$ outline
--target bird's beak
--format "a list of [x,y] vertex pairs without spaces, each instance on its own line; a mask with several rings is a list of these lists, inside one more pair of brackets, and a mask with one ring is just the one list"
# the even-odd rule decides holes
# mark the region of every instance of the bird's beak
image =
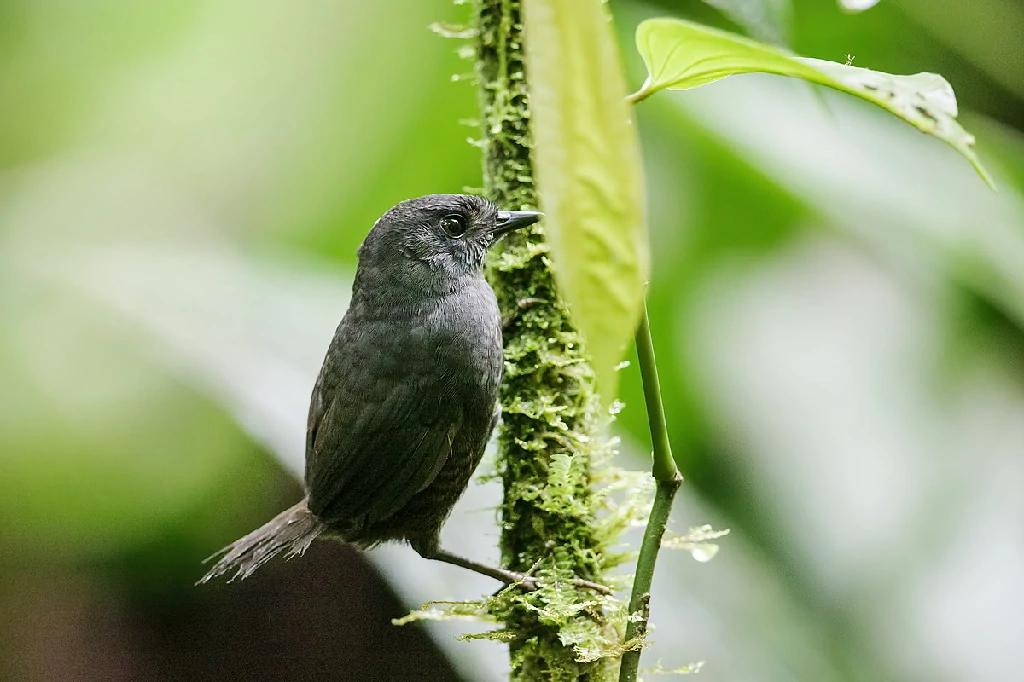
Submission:
[[492,239],[495,242],[503,236],[508,233],[515,230],[535,223],[543,217],[542,212],[532,211],[498,211],[497,223],[492,233]]

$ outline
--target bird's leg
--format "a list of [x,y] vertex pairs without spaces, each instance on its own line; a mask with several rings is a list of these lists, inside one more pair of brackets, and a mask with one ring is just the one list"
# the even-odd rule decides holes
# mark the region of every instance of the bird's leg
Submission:
[[[460,567],[495,579],[507,584],[519,583],[529,590],[535,590],[538,586],[538,578],[528,574],[520,573],[497,567],[486,565],[443,550],[435,543],[411,543],[414,550],[424,558],[439,561]],[[592,590],[606,595],[611,594],[611,590],[607,587],[594,582],[580,579],[572,579],[572,584],[577,587]]]
[[480,563],[446,551],[440,548],[436,548],[426,551],[416,550],[424,558],[439,561],[460,567],[495,579],[507,584],[521,583],[528,590],[536,589],[536,578],[528,575]]

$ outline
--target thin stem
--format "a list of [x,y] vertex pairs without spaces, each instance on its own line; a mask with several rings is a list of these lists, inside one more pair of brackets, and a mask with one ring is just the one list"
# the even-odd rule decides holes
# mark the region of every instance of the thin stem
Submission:
[[634,104],[638,103],[642,101],[648,97],[653,93],[642,89],[638,91],[630,94],[626,96],[626,101],[630,104]]
[[638,559],[629,606],[629,613],[639,618],[628,622],[625,642],[638,646],[622,655],[618,682],[635,682],[638,672],[642,642],[648,627],[650,604],[650,590],[657,559],[669,517],[674,496],[683,480],[673,458],[668,434],[647,311],[645,304],[636,335],[636,343],[653,446],[653,461],[652,473],[657,483],[655,498],[645,531]]
[[653,476],[660,483],[678,483],[681,477],[672,454],[663,403],[647,309],[645,302],[635,337],[644,395],[653,447]]
[[648,78],[637,92],[627,95],[626,100],[628,104],[636,104],[642,101],[651,95],[656,91],[650,88],[650,78]]

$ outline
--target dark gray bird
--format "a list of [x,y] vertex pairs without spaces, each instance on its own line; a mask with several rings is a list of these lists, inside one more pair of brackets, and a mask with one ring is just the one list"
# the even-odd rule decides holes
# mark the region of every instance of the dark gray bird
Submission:
[[508,582],[524,579],[520,574],[476,563],[440,549],[439,532],[480,460],[499,415],[497,396],[503,366],[501,320],[493,291],[483,277],[482,268],[487,250],[508,232],[536,222],[542,214],[530,211],[500,211],[485,199],[467,195],[432,195],[401,202],[379,218],[361,246],[350,306],[337,329],[312,392],[306,439],[305,499],[215,555],[221,557],[200,582],[232,572],[242,579],[282,551],[289,557],[303,553],[317,536],[332,537],[365,549],[389,541],[406,541],[423,557],[445,561]]

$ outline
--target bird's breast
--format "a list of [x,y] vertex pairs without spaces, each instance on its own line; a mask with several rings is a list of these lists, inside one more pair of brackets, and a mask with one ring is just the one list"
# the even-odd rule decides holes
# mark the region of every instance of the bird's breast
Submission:
[[[350,311],[353,315],[344,321],[339,336],[346,340],[341,343],[349,348],[337,348],[339,355],[348,357],[350,363],[381,364],[377,375],[401,375],[407,372],[429,373],[442,383],[467,389],[479,388],[483,395],[473,389],[473,399],[485,398],[496,391],[502,368],[502,345],[500,315],[494,293],[481,277],[465,280],[450,292],[417,297],[406,291],[399,297],[366,298],[355,303]],[[354,354],[352,346],[359,347]]]
[[467,287],[437,301],[425,311],[418,326],[427,344],[434,348],[434,358],[440,370],[450,372],[465,372],[477,378],[489,388],[496,386],[502,368],[502,342],[500,326],[500,315],[494,294],[484,282],[482,286]]

